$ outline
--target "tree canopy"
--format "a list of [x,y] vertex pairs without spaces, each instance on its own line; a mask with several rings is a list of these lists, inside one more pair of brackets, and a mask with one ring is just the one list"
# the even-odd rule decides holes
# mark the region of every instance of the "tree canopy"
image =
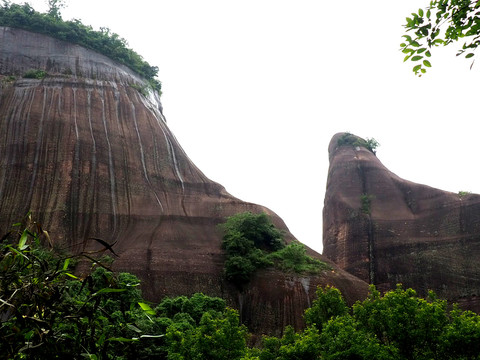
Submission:
[[382,295],[373,285],[366,300],[358,302],[351,307],[347,306],[339,290],[333,287],[317,288],[317,298],[305,313],[306,329],[297,332],[290,326],[285,328],[281,337],[264,336],[259,347],[248,347],[248,329],[240,323],[238,311],[227,307],[225,300],[198,293],[188,297],[165,298],[156,306],[142,298],[138,277],[128,273],[115,273],[109,269],[108,262],[96,260],[84,254],[92,263],[92,272],[81,278],[73,272],[76,257],[47,248],[40,243],[55,245],[37,223],[24,227],[17,223],[0,241],[0,359],[24,359],[83,358],[95,360],[108,359],[235,360],[365,359],[392,360],[478,360],[480,352],[480,316],[470,311],[462,311],[455,306],[448,307],[446,301],[438,299],[432,291],[426,299],[418,297],[414,290],[399,287]]
[[[413,33],[403,35],[405,41],[400,44],[401,49],[405,55],[404,62],[409,60],[414,62],[413,70],[416,75],[420,76],[426,72],[426,68],[431,67],[430,59],[431,55],[430,49],[437,46],[446,46],[463,39],[465,41],[461,48],[457,51],[457,56],[463,55],[467,58],[473,58],[475,55],[475,51],[480,44],[480,1],[476,0],[432,0],[426,9],[420,9],[416,12],[412,13],[412,17],[407,17],[405,26],[406,32]],[[474,63],[474,58],[472,61],[471,68]]]

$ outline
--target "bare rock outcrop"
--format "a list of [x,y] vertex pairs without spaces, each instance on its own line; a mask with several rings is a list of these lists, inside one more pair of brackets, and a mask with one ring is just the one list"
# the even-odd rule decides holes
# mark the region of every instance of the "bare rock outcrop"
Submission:
[[[158,97],[151,93],[145,96],[146,82],[128,68],[90,50],[45,36],[17,29],[0,27],[0,231],[4,232],[28,212],[48,230],[55,241],[75,252],[84,249],[95,249],[96,242],[88,239],[97,238],[115,244],[114,250],[119,256],[114,265],[116,269],[130,271],[140,277],[145,295],[154,302],[166,295],[190,294],[197,292],[223,297],[240,310],[245,321],[253,326],[252,331],[271,333],[288,324],[298,322],[313,296],[316,285],[335,285],[342,289],[350,303],[366,295],[367,284],[336,267],[318,276],[300,277],[290,276],[274,271],[262,273],[242,293],[223,279],[224,254],[221,249],[221,235],[216,226],[228,216],[244,211],[265,212],[271,216],[275,225],[286,231],[287,242],[293,239],[283,221],[269,209],[239,200],[225,191],[224,187],[208,179],[189,159],[167,126]],[[45,71],[48,75],[42,79],[27,79],[22,76],[31,69]],[[276,314],[277,320],[254,321],[261,314]],[[323,257],[311,251],[318,259]]]
[[330,164],[323,216],[324,222],[324,254],[340,267],[367,282],[375,284],[382,290],[392,289],[399,283],[415,289],[424,296],[430,288],[440,296],[459,303],[466,308],[480,311],[480,268],[477,263],[480,252],[480,196],[473,194],[457,194],[404,180],[389,171],[380,161],[372,151],[361,145],[365,141],[353,135],[338,133],[332,139],[329,146]]

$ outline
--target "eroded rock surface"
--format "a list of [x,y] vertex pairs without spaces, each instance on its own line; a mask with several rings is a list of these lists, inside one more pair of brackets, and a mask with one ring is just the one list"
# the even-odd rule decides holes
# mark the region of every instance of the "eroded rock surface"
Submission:
[[402,179],[388,170],[373,153],[364,147],[356,145],[339,145],[347,134],[341,133],[333,137],[329,146],[330,164],[324,208],[324,254],[343,269],[383,290],[392,289],[398,282],[415,289],[424,295],[430,288],[440,296],[461,303],[463,307],[480,311],[478,297],[480,293],[480,270],[478,259],[480,255],[480,196],[473,194],[458,194],[444,191]]
[[[288,242],[293,239],[283,221],[267,208],[242,201],[227,193],[222,186],[208,179],[189,159],[167,126],[158,97],[141,95],[146,83],[129,69],[103,56],[78,46],[22,30],[0,27],[0,232],[4,232],[28,212],[50,232],[52,239],[76,252],[85,249],[99,249],[98,244],[89,238],[97,238],[115,244],[114,249],[119,256],[114,265],[116,269],[130,271],[141,278],[145,295],[154,302],[166,295],[190,294],[200,292],[228,299],[233,306],[241,309],[244,320],[253,326],[252,331],[270,333],[290,323],[298,323],[318,284],[339,286],[351,302],[366,295],[367,284],[335,267],[319,276],[289,277],[274,271],[261,275],[242,293],[224,281],[223,272],[224,255],[221,249],[221,235],[216,227],[227,216],[246,211],[265,212],[271,216],[275,225],[286,231]],[[30,69],[44,70],[49,74],[41,80],[21,78]],[[259,306],[271,309],[265,312],[280,319],[260,322],[248,317],[263,314]],[[321,259],[321,255],[310,252]]]

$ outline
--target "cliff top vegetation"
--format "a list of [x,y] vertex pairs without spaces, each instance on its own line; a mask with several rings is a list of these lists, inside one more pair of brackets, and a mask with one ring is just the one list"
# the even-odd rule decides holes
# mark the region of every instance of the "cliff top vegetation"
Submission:
[[98,31],[76,19],[66,21],[61,18],[60,8],[63,7],[62,2],[55,0],[48,1],[50,8],[46,13],[42,13],[35,10],[27,3],[20,5],[11,3],[7,0],[3,0],[3,2],[0,6],[0,26],[4,26],[22,29],[47,35],[67,42],[74,43],[102,54],[128,67],[146,79],[154,90],[161,93],[161,83],[156,77],[158,73],[158,67],[152,66],[142,58],[142,56],[129,48],[126,40],[115,33],[111,32],[109,28],[103,27]]
[[378,141],[373,138],[368,138],[365,140],[352,134],[348,132],[345,132],[338,140],[337,146],[341,146],[350,145],[356,147],[364,147],[366,148],[374,154],[376,154],[376,150],[380,144],[379,145]]

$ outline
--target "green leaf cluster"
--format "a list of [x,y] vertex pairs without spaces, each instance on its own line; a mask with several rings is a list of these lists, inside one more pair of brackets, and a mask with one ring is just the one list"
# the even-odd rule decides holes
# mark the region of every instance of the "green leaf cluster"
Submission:
[[224,233],[222,247],[227,255],[224,267],[226,279],[240,286],[248,282],[257,269],[274,266],[284,271],[297,273],[310,272],[316,273],[329,267],[322,262],[307,255],[305,247],[297,241],[285,246],[282,232],[274,226],[269,218],[265,213],[256,214],[245,212],[230,216],[220,227]]
[[457,56],[464,54],[466,58],[472,58],[476,49],[480,43],[480,3],[475,0],[432,0],[429,6],[425,10],[421,9],[411,14],[412,16],[406,18],[406,23],[404,26],[407,32],[412,32],[413,35],[403,34],[404,41],[400,44],[401,50],[405,55],[404,62],[409,60],[414,62],[413,71],[416,75],[420,76],[426,72],[426,68],[432,67],[429,59],[431,55],[430,49],[441,45],[446,46],[461,39],[465,39],[465,42],[460,50],[458,51]]
[[161,83],[156,78],[158,71],[158,67],[150,65],[137,53],[128,47],[127,41],[116,33],[112,33],[109,28],[101,28],[99,32],[95,30],[90,26],[84,25],[80,20],[74,19],[70,21],[66,21],[62,19],[59,9],[62,7],[62,3],[57,0],[49,0],[50,10],[46,13],[41,13],[36,11],[27,3],[20,5],[3,0],[3,5],[0,6],[0,26],[5,26],[19,28],[38,33],[44,34],[58,39],[77,44],[100,53],[128,67],[146,79],[154,91],[161,92]]
[[238,313],[232,309],[226,308],[222,313],[210,311],[204,312],[197,326],[180,326],[173,324],[167,329],[168,359],[195,359],[230,360],[241,359],[246,351],[246,346],[247,330],[244,325],[240,325]]
[[298,242],[292,242],[283,248],[268,255],[268,259],[273,261],[275,266],[276,267],[285,272],[291,272],[300,274],[303,273],[307,273],[316,274],[323,270],[327,270],[332,269],[326,263],[307,255],[305,246]]
[[339,290],[333,287],[317,288],[317,297],[305,314],[306,329],[297,332],[290,326],[285,328],[282,337],[265,336],[260,347],[247,347],[247,328],[240,323],[238,312],[227,307],[225,300],[200,294],[164,299],[156,306],[143,299],[140,291],[138,278],[128,273],[114,273],[103,264],[92,259],[92,273],[80,279],[72,272],[76,258],[43,247],[42,243],[51,243],[47,233],[37,224],[26,226],[17,223],[2,239],[0,245],[0,357],[7,359],[87,358],[92,359],[163,359],[174,360],[201,359],[264,360],[327,359],[429,360],[480,359],[480,316],[472,312],[459,310],[456,306],[448,307],[446,301],[437,299],[432,291],[426,299],[418,297],[414,290],[399,287],[382,295],[373,285],[366,299],[348,308]]
[[364,147],[370,151],[374,154],[376,154],[376,150],[380,145],[376,139],[372,138],[367,138],[366,140],[358,137],[348,132],[346,132],[339,138],[337,142],[337,146],[348,146],[348,145],[356,147]]
[[360,197],[361,205],[360,210],[363,214],[367,214],[367,215],[371,214],[371,203],[373,196],[368,194],[362,194]]
[[[23,227],[17,224],[0,242],[0,358],[15,359],[89,358],[94,359],[188,359],[238,359],[246,350],[246,328],[240,324],[237,312],[227,308],[224,300],[199,294],[189,297],[166,298],[156,307],[142,298],[137,277],[128,273],[114,273],[103,264],[87,256],[92,262],[92,272],[81,279],[72,272],[75,258],[44,248],[41,243],[45,241],[40,234],[47,234],[37,226]],[[179,345],[178,338],[183,339]]]
[[38,79],[42,79],[46,77],[47,75],[47,74],[44,70],[40,70],[30,69],[32,70],[28,70],[23,76],[23,78]]
[[226,255],[226,259],[224,267],[226,279],[238,285],[241,285],[248,282],[255,271],[260,268],[274,265],[267,257],[267,253],[283,248],[285,246],[282,232],[275,227],[265,213],[255,214],[248,212],[244,212],[228,217],[224,223],[219,226],[224,233],[222,247],[225,251]]
[[252,352],[258,360],[283,359],[329,359],[333,360],[354,359],[402,360],[413,359],[423,360],[432,359],[446,360],[461,359],[479,359],[480,349],[480,316],[469,311],[461,311],[455,307],[449,311],[445,300],[438,300],[432,291],[426,299],[419,298],[413,289],[404,289],[399,285],[396,290],[388,292],[382,296],[373,285],[366,300],[354,304],[352,308],[347,307],[339,291],[333,287],[319,288],[317,292],[317,298],[305,313],[306,329],[296,334],[291,328],[286,328],[282,338],[264,337],[262,351]]

